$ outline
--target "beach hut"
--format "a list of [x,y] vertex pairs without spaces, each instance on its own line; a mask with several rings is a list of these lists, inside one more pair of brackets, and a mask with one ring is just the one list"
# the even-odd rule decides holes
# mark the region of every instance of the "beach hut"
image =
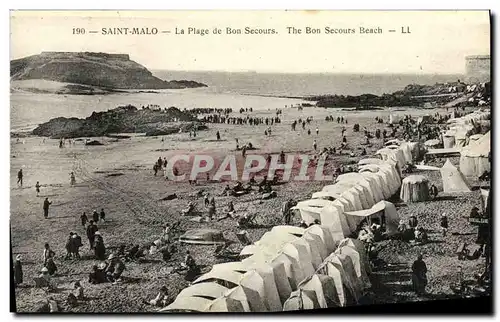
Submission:
[[442,138],[443,138],[443,144],[444,148],[453,148],[455,145],[455,136],[449,131],[445,133]]
[[362,159],[358,162],[358,166],[360,166],[372,164],[378,165],[383,163],[385,162],[381,159],[377,158],[365,158],[367,159]]
[[205,311],[206,312],[245,312],[243,305],[240,301],[225,296],[221,296],[223,297],[218,298],[211,303]]
[[491,171],[490,164],[488,157],[491,150],[490,131],[481,138],[470,144],[466,147],[462,149],[460,159],[460,171],[466,176],[473,176],[477,177],[482,175],[486,171]]
[[471,191],[463,174],[451,163],[448,158],[443,166],[440,171],[442,177],[443,185],[443,190],[445,193],[464,192],[469,192]]
[[405,202],[417,202],[429,200],[429,192],[428,179],[421,175],[412,175],[403,179],[401,189],[400,195],[400,199]]

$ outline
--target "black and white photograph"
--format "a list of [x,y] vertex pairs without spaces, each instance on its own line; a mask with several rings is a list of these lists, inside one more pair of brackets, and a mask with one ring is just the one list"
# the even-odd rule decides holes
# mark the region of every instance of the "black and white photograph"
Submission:
[[10,263],[11,311],[18,313],[236,313],[397,311],[400,306],[425,304],[415,311],[431,313],[431,303],[442,310],[487,312],[492,296],[492,163],[491,12],[487,10],[344,11],[338,10],[219,10],[101,11],[10,10]]

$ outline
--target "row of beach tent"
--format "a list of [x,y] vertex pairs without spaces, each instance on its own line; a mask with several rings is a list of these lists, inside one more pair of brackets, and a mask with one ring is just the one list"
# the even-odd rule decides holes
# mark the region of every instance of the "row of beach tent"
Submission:
[[[241,261],[214,265],[210,271],[196,279],[191,285],[180,292],[173,303],[161,310],[165,312],[174,311],[209,312],[266,312],[334,307],[355,304],[370,286],[368,276],[370,270],[364,244],[360,240],[348,238],[367,217],[384,217],[388,234],[396,233],[399,219],[394,205],[386,200],[397,192],[401,184],[401,170],[406,163],[411,161],[415,146],[408,142],[394,141],[376,153],[377,158],[367,158],[359,162],[359,172],[345,174],[337,177],[335,184],[326,186],[309,200],[300,202],[293,209],[300,212],[303,221],[312,225],[307,229],[291,226],[275,226],[258,241],[243,248],[240,254]],[[316,219],[322,224],[313,224]]]
[[489,128],[491,113],[487,111],[478,110],[459,118],[454,118],[450,119],[447,123],[449,128],[442,136],[444,148],[461,148],[466,146],[469,142],[471,136],[475,135],[476,126],[481,124],[481,127],[487,127]]

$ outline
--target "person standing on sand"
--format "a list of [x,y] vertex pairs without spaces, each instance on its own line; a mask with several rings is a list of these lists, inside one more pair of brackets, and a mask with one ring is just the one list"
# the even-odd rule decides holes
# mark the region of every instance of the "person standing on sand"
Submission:
[[316,135],[319,135],[319,130],[316,126],[316,130],[314,131],[316,131]]
[[309,128],[307,131],[308,136],[309,135],[311,134],[311,130]]
[[83,213],[80,217],[81,223],[83,227],[84,225],[84,228],[87,222],[88,222],[88,218],[85,212],[83,212]]
[[44,216],[46,220],[48,218],[49,208],[49,207],[52,203],[53,202],[49,202],[48,198],[46,197],[43,204]]
[[103,223],[105,220],[105,213],[103,208],[102,207],[100,214],[99,213],[100,217],[100,219]]
[[87,227],[86,231],[90,246],[90,249],[93,249],[94,245],[95,238],[95,234],[98,230],[98,227],[95,225],[93,220],[90,220],[89,224]]
[[425,263],[423,260],[423,255],[419,253],[417,260],[413,262],[412,269],[412,280],[413,288],[416,294],[420,295],[425,293],[425,288],[427,284],[427,276],[426,278],[427,268]]
[[21,255],[17,255],[14,264],[14,278],[15,284],[16,286],[22,284],[23,282],[23,273],[21,259]]
[[19,183],[22,188],[23,183],[23,174],[22,169],[20,169],[17,175],[18,179],[17,183],[19,186]]
[[74,173],[75,172],[71,172],[70,177],[70,185],[73,186],[76,184],[76,179]]
[[35,186],[37,195],[38,198],[40,191],[40,187],[41,187],[39,183],[39,182],[38,180]]
[[314,151],[317,151],[317,144],[315,139],[313,142],[313,147]]
[[448,219],[445,213],[443,213],[441,217],[440,224],[443,236],[444,237],[445,237],[448,229]]
[[100,222],[99,221],[99,215],[97,211],[98,210],[94,210],[93,214],[92,215],[93,221],[96,223]]
[[216,133],[216,138],[218,142],[220,139],[220,133],[218,130]]

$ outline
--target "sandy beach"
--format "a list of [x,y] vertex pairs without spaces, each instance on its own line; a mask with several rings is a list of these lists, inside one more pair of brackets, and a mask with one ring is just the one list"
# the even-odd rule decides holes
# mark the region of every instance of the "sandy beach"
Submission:
[[[274,125],[271,137],[264,135],[265,126],[241,126],[222,124],[209,124],[209,130],[199,132],[197,138],[190,138],[187,132],[162,137],[149,137],[134,135],[129,139],[94,138],[102,142],[104,146],[85,146],[81,140],[74,145],[59,149],[57,140],[32,137],[11,140],[11,215],[12,252],[23,256],[25,284],[16,289],[16,303],[18,312],[35,311],[47,296],[43,290],[34,288],[33,278],[42,267],[43,244],[48,242],[56,253],[57,275],[55,279],[63,291],[51,295],[66,310],[64,302],[73,281],[81,280],[88,299],[70,310],[76,312],[147,312],[155,309],[144,302],[156,296],[160,286],[167,285],[172,297],[188,285],[182,275],[167,273],[182,260],[188,248],[205,272],[218,261],[213,255],[215,246],[181,245],[168,264],[162,263],[160,255],[150,256],[143,263],[129,262],[123,275],[127,281],[114,285],[109,284],[89,285],[87,276],[95,262],[79,219],[83,211],[90,215],[94,209],[106,211],[107,222],[98,224],[109,253],[122,243],[149,244],[160,236],[163,225],[181,220],[181,231],[197,228],[219,228],[226,238],[237,241],[235,234],[238,230],[235,219],[226,219],[219,222],[198,223],[181,216],[181,211],[192,200],[204,211],[203,198],[196,195],[202,190],[215,196],[218,211],[225,209],[228,202],[233,200],[236,212],[257,214],[257,220],[262,228],[247,230],[252,241],[256,241],[274,225],[282,224],[280,209],[282,203],[289,198],[299,201],[310,198],[312,193],[321,189],[327,182],[292,182],[276,186],[277,198],[262,201],[257,193],[238,197],[218,196],[226,184],[200,181],[194,186],[187,183],[166,181],[163,175],[153,176],[152,166],[159,156],[168,158],[179,153],[204,153],[222,156],[233,153],[239,156],[241,152],[235,151],[235,137],[242,143],[251,142],[257,149],[248,153],[312,152],[312,141],[316,140],[319,148],[340,145],[342,125],[346,127],[346,136],[355,158],[346,154],[329,158],[328,166],[333,167],[358,161],[363,134],[353,132],[352,127],[356,122],[372,131],[386,128],[386,124],[376,124],[375,116],[388,120],[390,112],[386,110],[366,111],[344,111],[309,107],[301,111],[291,108],[284,109],[281,124]],[[397,203],[398,213],[405,220],[413,213],[418,213],[421,225],[429,231],[431,242],[421,247],[395,241],[384,241],[380,257],[391,265],[390,269],[374,273],[373,283],[379,286],[363,300],[367,303],[391,303],[451,296],[450,283],[458,280],[458,264],[463,267],[464,274],[469,275],[480,271],[484,264],[484,259],[473,261],[458,261],[454,251],[461,242],[473,243],[476,237],[476,228],[468,223],[466,218],[472,206],[480,207],[479,191],[452,197],[441,193],[441,200],[406,205]],[[417,297],[411,290],[410,266],[418,252],[424,252],[429,270],[429,296]],[[82,260],[64,260],[66,239],[70,231],[77,232],[83,237]],[[305,130],[290,131],[291,120],[312,116],[311,135]],[[445,242],[438,231],[438,217],[444,210],[450,219],[450,232]],[[439,112],[444,114],[444,110],[402,110],[391,113],[416,116]],[[438,171],[422,171],[431,181],[441,190],[441,179]],[[42,205],[45,196],[53,202],[48,219],[43,218]],[[348,125],[324,121],[327,115],[348,117]],[[383,145],[382,139],[374,139],[366,154],[371,155]],[[24,173],[24,185],[20,189],[16,184],[16,173],[21,167]],[[272,116],[275,110],[255,110],[251,116]],[[70,187],[70,172],[77,170],[76,187]],[[164,202],[159,200],[172,192],[179,198]],[[38,180],[42,186],[40,196],[36,197],[35,184]],[[214,140],[217,129],[221,134],[221,141]],[[237,250],[243,247],[238,244],[231,247]],[[458,159],[452,159],[453,164],[458,165]],[[319,135],[314,132],[317,126]]]

